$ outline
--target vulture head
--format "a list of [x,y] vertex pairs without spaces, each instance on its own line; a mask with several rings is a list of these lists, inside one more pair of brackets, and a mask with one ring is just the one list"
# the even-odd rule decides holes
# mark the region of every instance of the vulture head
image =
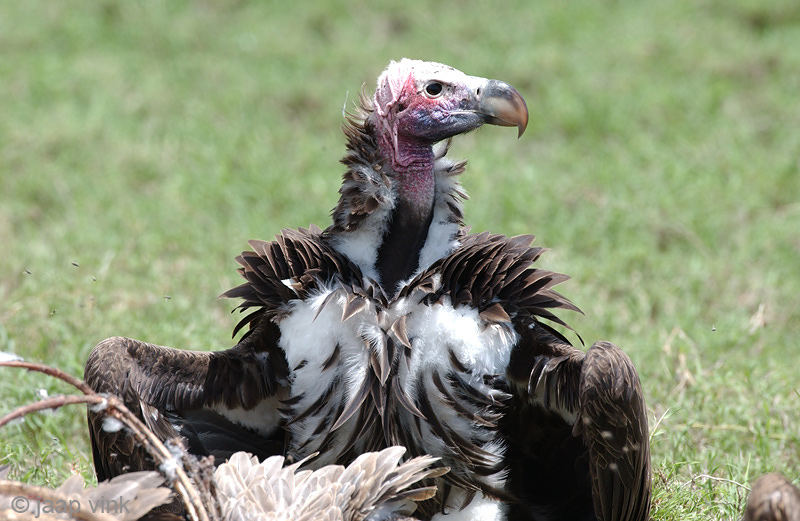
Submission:
[[404,59],[398,62],[392,62],[379,78],[374,100],[376,120],[380,133],[382,152],[391,159],[395,168],[402,169],[416,162],[422,162],[430,159],[426,154],[420,157],[415,153],[429,149],[431,145],[444,139],[476,129],[486,123],[503,126],[517,126],[520,137],[527,126],[528,113],[525,101],[515,88],[501,81],[469,76],[449,66],[433,62]]

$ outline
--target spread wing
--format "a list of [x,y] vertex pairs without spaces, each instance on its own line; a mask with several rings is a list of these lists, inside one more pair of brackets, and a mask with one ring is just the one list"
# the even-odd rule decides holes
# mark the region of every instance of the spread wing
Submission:
[[[565,337],[547,323],[554,323],[569,328],[555,313],[560,310],[578,310],[552,287],[568,278],[564,275],[531,267],[545,250],[531,246],[533,236],[510,238],[485,233],[461,236],[459,250],[431,268],[444,282],[438,293],[446,293],[455,306],[464,305],[476,307],[485,324],[507,324],[517,335],[505,377],[498,378],[497,387],[510,396],[497,425],[506,445],[507,490],[513,496],[509,501],[509,519],[599,519],[605,521],[645,521],[650,507],[650,462],[646,411],[639,379],[631,360],[617,347],[605,342],[596,343],[585,353],[573,347]],[[440,297],[435,291],[430,300],[435,301]]]
[[[597,342],[585,353],[571,346],[566,338],[539,319],[550,317],[529,306],[523,306],[512,318],[519,340],[513,351],[506,375],[512,398],[501,428],[508,443],[509,485],[518,502],[511,507],[512,518],[581,519],[598,519],[604,521],[646,521],[649,515],[651,495],[651,475],[647,416],[639,377],[629,357],[617,347],[607,342]],[[566,299],[550,291],[548,296],[524,295],[528,292],[542,293],[541,289],[527,287],[520,291],[517,302],[548,301],[554,309],[573,307]]]
[[[214,455],[218,462],[225,461],[232,452],[244,450],[263,458],[284,453],[286,441],[284,413],[292,407],[285,401],[290,395],[289,369],[280,342],[279,321],[290,313],[293,301],[306,299],[316,290],[334,281],[342,287],[352,288],[363,280],[359,269],[327,245],[321,229],[313,227],[309,230],[286,230],[272,242],[251,241],[252,250],[237,257],[245,282],[222,296],[244,299],[238,308],[248,313],[233,330],[248,329],[241,341],[231,349],[214,352],[193,352],[155,345],[127,338],[115,337],[101,342],[91,353],[85,369],[85,380],[97,392],[115,394],[163,440],[177,436],[185,438],[189,452],[196,455]],[[93,454],[99,480],[135,470],[152,470],[150,459],[127,432],[104,429],[103,416],[91,411],[88,416]]]
[[[285,393],[287,370],[282,354],[277,350],[277,327],[265,320],[260,327],[255,328],[236,346],[226,351],[212,352],[185,351],[120,337],[109,338],[96,346],[87,362],[84,378],[95,391],[119,395],[128,407],[162,440],[182,435],[190,452],[197,455],[214,455],[218,462],[224,461],[233,451],[246,450],[263,457],[281,453],[284,444],[278,409],[280,399]],[[91,443],[98,480],[102,481],[122,473],[153,468],[151,459],[126,430],[107,429],[103,415],[89,410],[88,417]]]
[[511,510],[531,516],[551,516],[555,519],[597,519],[605,521],[644,521],[648,519],[651,496],[651,475],[647,416],[639,378],[628,356],[612,343],[600,342],[595,344],[584,354],[538,324],[532,328],[518,328],[522,338],[512,357],[508,374],[514,398],[505,420],[506,438],[509,442],[510,484],[519,501]]

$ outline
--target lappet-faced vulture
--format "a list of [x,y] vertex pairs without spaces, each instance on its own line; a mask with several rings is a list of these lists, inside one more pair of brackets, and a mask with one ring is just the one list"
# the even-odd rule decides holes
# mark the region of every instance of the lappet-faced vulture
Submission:
[[[236,451],[247,451],[263,459],[277,454],[295,462],[319,451],[308,465],[348,464],[364,453],[398,445],[406,447],[407,457],[434,455],[450,472],[430,480],[439,492],[419,505],[415,517],[438,520],[647,520],[650,507],[650,463],[646,411],[638,375],[628,356],[611,343],[599,342],[584,352],[572,346],[556,327],[565,325],[555,312],[577,308],[552,288],[568,277],[534,266],[544,249],[531,246],[533,236],[507,237],[490,233],[470,234],[463,225],[462,202],[467,197],[457,181],[466,164],[446,158],[450,138],[487,124],[516,127],[521,135],[529,121],[526,104],[518,91],[504,82],[469,76],[444,64],[404,59],[390,64],[379,78],[373,99],[362,96],[358,112],[343,127],[347,140],[341,196],[327,228],[284,230],[272,242],[254,241],[237,259],[245,282],[223,295],[243,300],[239,306],[246,314],[235,330],[246,330],[239,343],[225,351],[189,352],[118,337],[103,340],[90,355],[84,375],[94,390],[118,394],[162,438],[181,435],[192,453],[224,460]],[[126,432],[104,432],[100,420],[89,414],[94,459],[99,480],[152,465]]]

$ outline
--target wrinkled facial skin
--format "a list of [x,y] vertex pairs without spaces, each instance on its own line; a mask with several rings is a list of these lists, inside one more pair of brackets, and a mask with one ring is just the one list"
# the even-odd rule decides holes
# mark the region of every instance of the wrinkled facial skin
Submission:
[[[393,130],[398,137],[433,143],[477,128],[484,123],[485,117],[474,111],[477,101],[476,91],[484,80],[467,76],[454,69],[444,66],[429,71],[429,67],[418,66],[405,60],[398,65],[397,75],[406,74],[404,83],[384,84],[379,86],[379,90],[389,91],[384,96],[376,95],[379,106],[385,110],[385,117],[394,120]],[[388,77],[385,81],[390,82],[395,78]]]
[[518,126],[521,135],[527,123],[528,115],[524,100],[514,88],[500,81],[470,76],[445,65],[404,59],[400,62],[392,63],[379,80],[376,96],[376,107],[380,116],[391,130],[395,139],[413,140],[431,144],[475,129],[486,123],[507,126]]
[[452,84],[436,79],[415,82],[414,93],[406,98],[410,101],[403,111],[398,111],[398,134],[413,137],[432,143],[440,141],[456,135],[468,132],[481,126],[486,120],[486,116],[474,110],[478,102],[476,92],[479,88],[471,89],[463,83]]

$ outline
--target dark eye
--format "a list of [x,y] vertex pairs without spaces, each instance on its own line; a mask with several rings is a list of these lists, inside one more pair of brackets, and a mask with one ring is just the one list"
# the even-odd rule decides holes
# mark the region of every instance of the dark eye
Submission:
[[424,89],[426,94],[430,97],[436,97],[440,95],[443,91],[443,86],[441,83],[433,81],[425,85]]

